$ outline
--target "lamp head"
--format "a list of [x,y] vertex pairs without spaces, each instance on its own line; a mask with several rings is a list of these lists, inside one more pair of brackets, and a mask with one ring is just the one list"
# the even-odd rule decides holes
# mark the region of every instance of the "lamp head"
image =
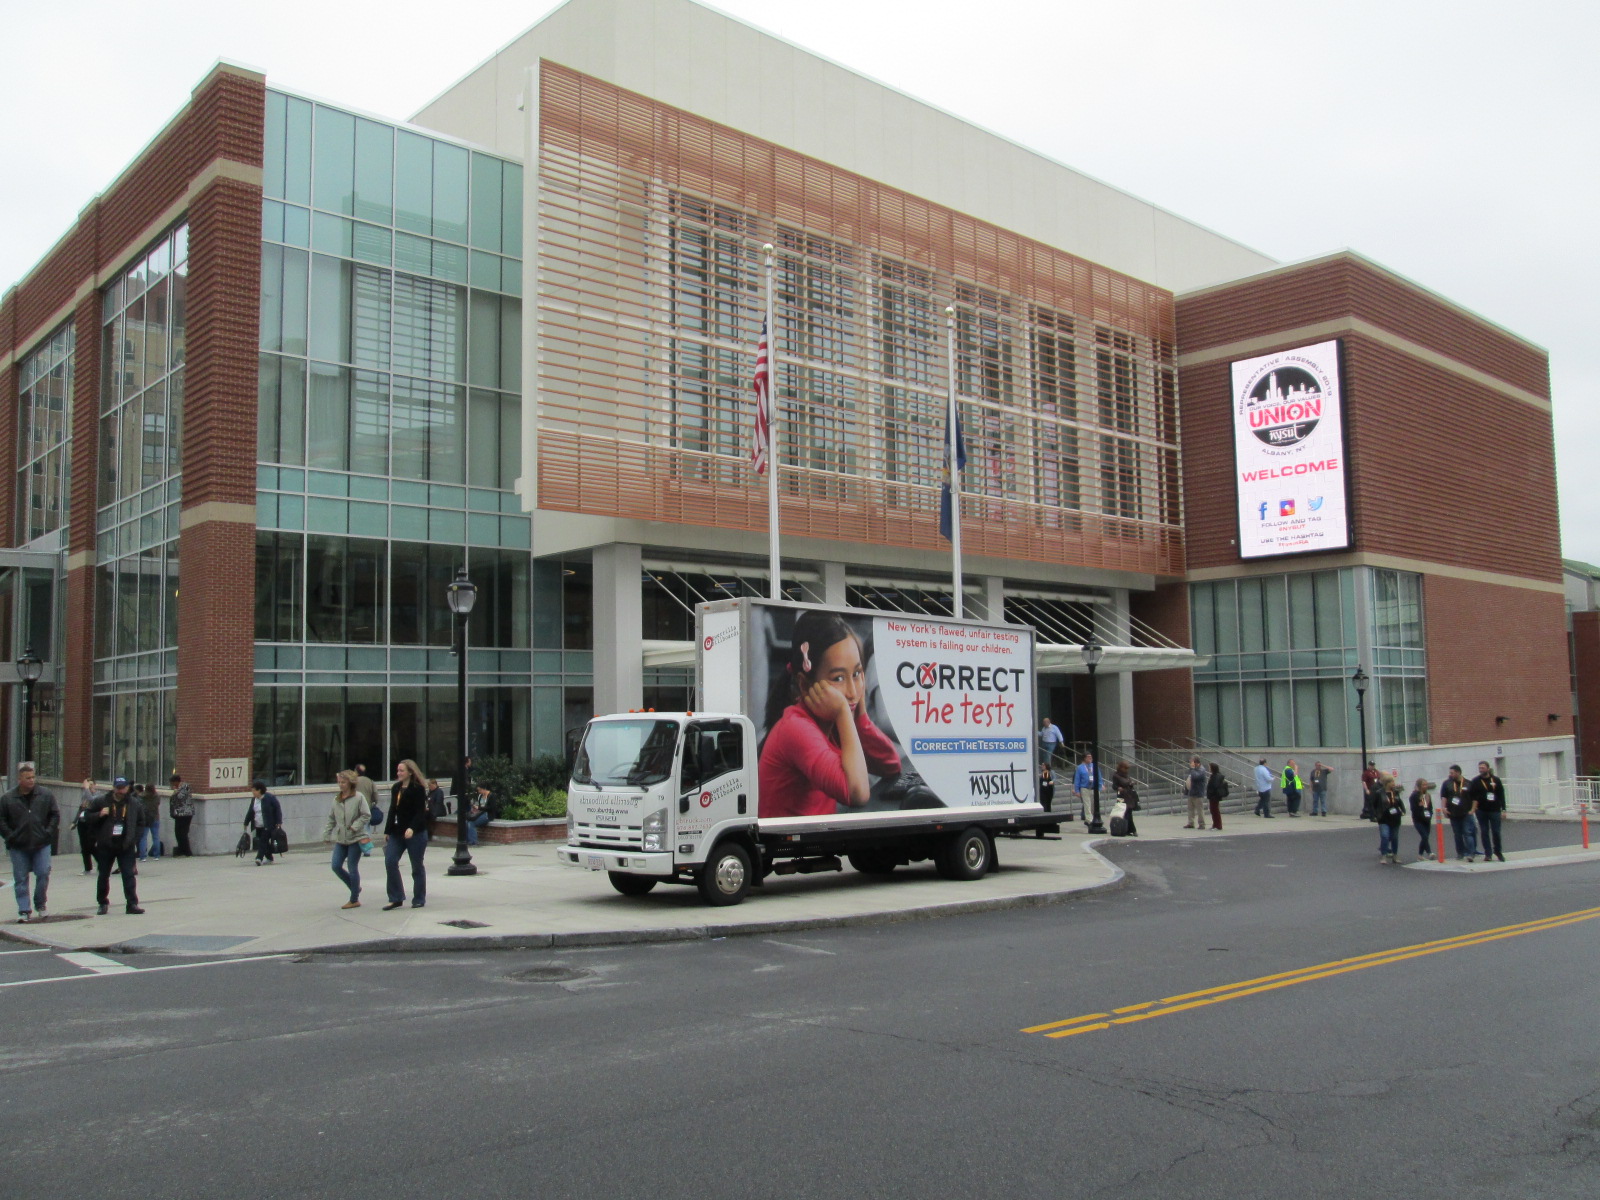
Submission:
[[1352,683],[1359,696],[1365,694],[1370,680],[1368,676],[1359,664],[1351,678]]
[[461,567],[446,591],[450,609],[459,616],[469,616],[475,603],[477,588],[469,578],[465,567]]
[[38,681],[42,674],[43,662],[34,652],[30,645],[15,664],[19,677],[28,684],[32,684]]
[[1092,631],[1088,638],[1082,645],[1081,652],[1086,665],[1092,668],[1097,667],[1104,655],[1104,647],[1098,641]]

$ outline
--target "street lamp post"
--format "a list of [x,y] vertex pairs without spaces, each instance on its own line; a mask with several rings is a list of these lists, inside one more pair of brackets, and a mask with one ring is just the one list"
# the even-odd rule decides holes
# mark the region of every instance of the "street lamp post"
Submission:
[[478,871],[471,859],[467,844],[467,762],[469,755],[467,728],[467,627],[470,614],[475,602],[477,589],[469,578],[465,567],[460,567],[447,592],[448,601],[456,621],[455,650],[458,662],[457,733],[458,762],[455,777],[457,839],[455,853],[447,874],[451,876],[475,875]]
[[23,761],[32,761],[34,756],[33,739],[33,699],[34,687],[42,673],[44,663],[35,653],[30,645],[15,663],[16,670],[24,685],[23,730]]
[[1362,780],[1362,791],[1363,795],[1362,816],[1366,815],[1368,804],[1367,790],[1364,778],[1368,762],[1367,734],[1364,705],[1364,699],[1370,680],[1359,663],[1351,679],[1357,695],[1357,710],[1361,751],[1358,773],[1358,778]]
[[1102,834],[1106,831],[1101,819],[1100,794],[1100,757],[1098,743],[1098,696],[1095,690],[1095,680],[1097,668],[1104,654],[1104,647],[1100,644],[1091,629],[1088,639],[1082,646],[1082,655],[1088,670],[1093,698],[1091,721],[1091,742],[1093,805],[1093,817],[1086,831],[1091,834]]

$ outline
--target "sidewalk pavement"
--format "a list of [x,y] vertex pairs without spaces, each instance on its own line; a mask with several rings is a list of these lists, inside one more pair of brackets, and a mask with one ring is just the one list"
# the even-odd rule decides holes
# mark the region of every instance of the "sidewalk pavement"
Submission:
[[[409,863],[401,861],[408,905],[387,913],[381,852],[362,861],[362,908],[341,910],[348,894],[329,869],[330,850],[319,846],[296,847],[272,866],[256,867],[250,857],[161,858],[140,864],[139,893],[145,915],[124,915],[119,880],[112,878],[112,915],[95,917],[94,878],[80,873],[77,856],[56,858],[50,886],[50,918],[23,925],[8,917],[0,932],[11,939],[66,950],[152,951],[193,955],[562,947],[696,939],[846,925],[879,924],[988,910],[1059,903],[1081,894],[1119,885],[1124,873],[1093,849],[1109,838],[1088,836],[1072,821],[1061,838],[998,838],[999,870],[973,882],[943,881],[928,862],[901,868],[885,879],[852,871],[774,877],[737,907],[707,908],[693,887],[662,884],[646,897],[621,897],[603,874],[557,865],[556,842],[473,847],[476,877],[449,877],[454,842],[436,842],[427,853],[428,903],[423,909],[410,908]],[[1176,816],[1140,816],[1140,840],[1213,840],[1273,833],[1348,830],[1363,823],[1350,817],[1265,820],[1229,814],[1222,832],[1185,830]]]
[[1554,866],[1588,862],[1600,862],[1600,845],[1593,849],[1586,849],[1580,844],[1574,845],[1510,851],[1504,855],[1505,862],[1490,861],[1480,856],[1474,864],[1455,859],[1453,850],[1447,847],[1447,859],[1443,864],[1432,858],[1404,864],[1410,869],[1433,872],[1454,873],[1501,872],[1509,870]]

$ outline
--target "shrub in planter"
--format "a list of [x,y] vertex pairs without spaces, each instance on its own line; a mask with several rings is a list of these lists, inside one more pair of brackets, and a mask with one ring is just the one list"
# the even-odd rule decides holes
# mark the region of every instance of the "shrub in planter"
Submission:
[[535,787],[510,799],[503,805],[500,816],[505,820],[528,820],[565,817],[567,798],[565,789],[543,789]]

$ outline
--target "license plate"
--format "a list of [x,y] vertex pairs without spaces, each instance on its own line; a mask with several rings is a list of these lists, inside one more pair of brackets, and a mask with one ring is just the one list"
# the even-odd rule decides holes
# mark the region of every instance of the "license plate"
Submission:
[[606,862],[604,857],[599,855],[586,855],[584,865],[591,870],[604,870],[606,866]]

